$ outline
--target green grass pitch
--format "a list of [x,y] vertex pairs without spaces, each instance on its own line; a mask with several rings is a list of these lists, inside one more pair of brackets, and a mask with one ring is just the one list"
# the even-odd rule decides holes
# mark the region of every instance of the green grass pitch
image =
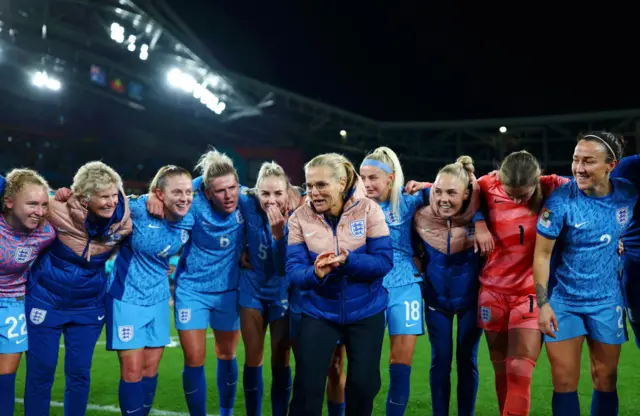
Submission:
[[[94,406],[86,414],[114,414],[118,406],[119,363],[116,354],[105,350],[103,333],[94,355],[91,390],[89,402]],[[166,348],[160,367],[158,388],[154,408],[167,412],[187,413],[187,409],[182,390],[182,378],[183,358],[181,348]],[[638,415],[640,411],[640,352],[631,340],[623,346],[619,369],[618,388],[620,399],[620,415]],[[426,335],[419,338],[413,364],[410,400],[406,415],[431,415],[429,384],[430,346]],[[493,384],[493,373],[484,337],[479,352],[480,385],[477,399],[476,416],[498,415],[496,399]],[[551,415],[551,401],[552,389],[549,363],[543,351],[536,367],[532,387],[532,406],[531,415]],[[206,366],[208,389],[208,414],[217,414],[216,362],[213,346],[213,339],[208,338],[208,362]],[[582,376],[579,389],[582,414],[589,414],[592,389],[586,343],[583,352]],[[388,380],[388,364],[389,344],[386,340],[380,365],[382,376],[382,388],[376,399],[374,415],[384,415]],[[52,399],[57,402],[63,402],[64,382],[64,349],[61,348]],[[242,387],[242,368],[244,361],[244,349],[241,342],[237,351],[240,377],[235,404],[235,414],[244,415],[244,401]],[[270,415],[270,370],[264,367],[265,391],[263,405],[263,415]],[[452,373],[452,384],[451,415],[456,415],[456,370],[454,361]],[[17,397],[23,397],[25,363],[24,358],[17,379]],[[52,407],[51,415],[63,415],[62,407]],[[17,404],[16,415],[24,415],[22,404]],[[266,357],[270,353],[267,345]]]

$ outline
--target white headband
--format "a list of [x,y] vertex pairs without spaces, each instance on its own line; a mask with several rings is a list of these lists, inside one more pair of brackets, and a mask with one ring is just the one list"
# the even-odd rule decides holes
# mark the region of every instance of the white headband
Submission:
[[593,137],[598,139],[608,148],[611,153],[614,160],[618,160],[617,159],[616,155],[612,148],[605,140],[598,136],[596,135],[590,134],[582,137],[584,138],[582,139],[589,137]]

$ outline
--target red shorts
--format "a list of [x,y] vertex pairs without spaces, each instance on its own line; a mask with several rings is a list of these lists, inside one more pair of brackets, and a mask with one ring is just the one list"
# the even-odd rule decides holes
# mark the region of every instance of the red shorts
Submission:
[[538,309],[535,295],[506,295],[492,291],[483,287],[480,291],[479,295],[478,316],[478,326],[486,331],[499,332],[506,332],[514,328],[529,329],[538,329]]

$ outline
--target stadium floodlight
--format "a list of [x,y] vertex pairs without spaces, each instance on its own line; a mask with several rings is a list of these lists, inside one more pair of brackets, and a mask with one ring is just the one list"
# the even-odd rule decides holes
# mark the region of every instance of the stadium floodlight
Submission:
[[61,88],[61,82],[57,79],[50,76],[44,71],[39,71],[34,73],[32,77],[32,83],[39,88],[45,88],[49,89],[53,91],[59,91]]
[[499,127],[499,132],[504,134],[505,133],[507,132],[507,128],[508,127],[503,126]]
[[226,104],[220,100],[218,96],[212,92],[204,85],[197,82],[194,77],[176,68],[172,68],[168,73],[167,80],[170,86],[177,89],[180,89],[187,93],[191,93],[194,98],[198,100],[209,109],[217,114],[221,114],[226,109]]
[[[118,43],[123,43],[125,38],[125,32],[124,27],[117,23],[117,22],[113,22],[110,27],[111,31],[111,39],[117,42]],[[135,36],[134,38],[134,43],[135,41]]]
[[342,138],[346,138],[348,133],[347,132],[347,131],[343,129],[342,131],[341,129],[339,133]]
[[149,50],[149,46],[146,44],[142,44],[144,45],[141,45],[139,58],[142,60],[147,60],[149,55],[148,50]]

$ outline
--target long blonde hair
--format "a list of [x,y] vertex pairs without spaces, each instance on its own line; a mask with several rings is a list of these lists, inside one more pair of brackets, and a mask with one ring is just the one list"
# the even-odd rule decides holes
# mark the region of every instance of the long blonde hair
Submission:
[[256,183],[256,188],[258,188],[261,182],[265,179],[269,177],[273,177],[282,178],[285,182],[288,188],[289,184],[289,180],[283,168],[279,164],[274,161],[269,162],[263,162],[259,171]]
[[391,183],[390,194],[390,200],[392,212],[396,215],[400,215],[400,204],[402,189],[404,182],[404,177],[402,168],[399,159],[394,151],[387,147],[383,146],[376,149],[364,158],[363,163],[367,160],[374,160],[382,163],[388,166],[392,171],[394,177]]
[[438,175],[443,173],[452,175],[458,178],[468,187],[474,177],[473,159],[469,156],[464,155],[458,158],[455,163],[448,164],[439,170]]
[[5,199],[10,198],[15,200],[17,194],[28,185],[35,185],[43,187],[48,194],[49,190],[49,186],[46,180],[34,170],[28,169],[14,169],[8,173],[5,179],[6,181],[4,193],[0,201],[2,210],[5,213]]
[[174,176],[185,175],[191,179],[191,173],[186,169],[178,166],[172,165],[167,165],[162,167],[158,170],[149,187],[149,192],[154,194],[157,189],[164,190],[168,178]]
[[325,166],[329,168],[332,173],[332,178],[336,181],[340,181],[341,178],[346,178],[346,183],[345,190],[343,194],[343,200],[346,200],[347,196],[356,183],[357,179],[357,174],[353,165],[347,158],[342,155],[335,153],[325,153],[317,156],[305,164],[305,173],[309,168]]

